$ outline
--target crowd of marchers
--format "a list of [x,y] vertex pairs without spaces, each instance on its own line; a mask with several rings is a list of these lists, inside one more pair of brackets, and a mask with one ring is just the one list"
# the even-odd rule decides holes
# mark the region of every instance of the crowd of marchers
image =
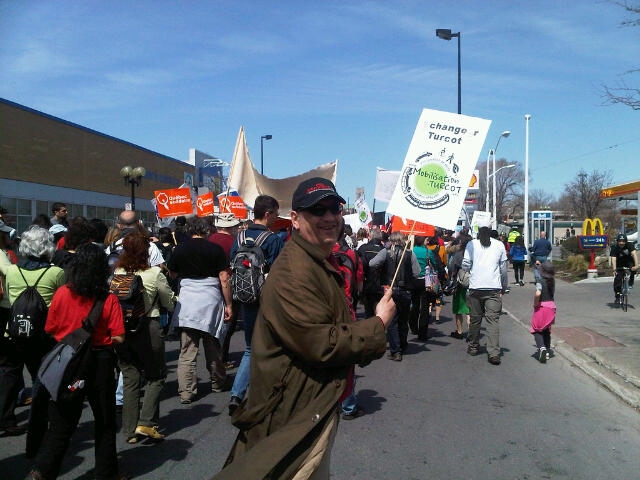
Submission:
[[[122,211],[115,227],[80,217],[69,219],[65,204],[55,203],[51,217],[40,214],[20,236],[0,218],[0,273],[2,277],[0,307],[0,426],[5,436],[23,436],[26,456],[33,462],[26,479],[55,479],[60,473],[86,400],[94,413],[95,479],[126,479],[126,467],[118,464],[116,441],[118,432],[128,444],[164,440],[160,402],[167,375],[165,340],[180,340],[176,394],[183,406],[199,400],[196,362],[204,360],[212,392],[228,395],[228,415],[239,433],[217,478],[293,478],[328,479],[331,448],[339,421],[357,419],[367,413],[358,400],[354,368],[383,357],[401,363],[410,334],[428,342],[430,322],[439,322],[443,304],[449,300],[456,323],[451,338],[466,341],[469,356],[485,352],[490,365],[501,364],[499,329],[502,296],[509,291],[507,265],[513,264],[516,285],[523,286],[526,251],[517,228],[504,238],[482,222],[474,235],[462,226],[453,231],[434,229],[433,235],[423,236],[376,227],[353,229],[343,219],[344,200],[328,179],[314,178],[301,182],[293,195],[291,212],[280,212],[278,200],[265,194],[255,199],[252,222],[243,222],[227,212],[206,218],[176,218],[172,228],[161,228],[155,237],[141,224],[134,211]],[[81,382],[66,386],[74,395],[60,395],[38,378],[42,360],[56,344],[88,322],[92,318],[91,357]],[[545,260],[541,242],[533,260],[536,286],[531,331],[537,341],[539,362],[547,362],[550,351],[550,326],[555,318],[553,265]],[[229,361],[229,338],[241,328],[246,345],[239,364]],[[28,423],[19,426],[14,410],[29,407]],[[273,231],[278,216],[290,218],[290,228]],[[480,345],[482,320],[486,325],[486,347]],[[25,389],[24,368],[31,378],[31,389]]]

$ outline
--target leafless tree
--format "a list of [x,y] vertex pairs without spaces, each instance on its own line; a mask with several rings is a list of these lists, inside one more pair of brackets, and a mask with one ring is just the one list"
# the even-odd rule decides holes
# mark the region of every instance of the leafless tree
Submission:
[[[510,205],[516,201],[521,194],[524,180],[524,171],[519,162],[509,162],[505,159],[496,160],[496,217],[500,222],[504,220],[508,213],[510,215]],[[498,169],[514,163],[515,167]]]
[[581,169],[572,182],[565,184],[565,194],[561,197],[562,201],[566,202],[568,208],[579,218],[593,218],[597,217],[601,210],[610,208],[611,199],[601,198],[600,193],[603,188],[612,184],[613,178],[613,174],[611,170],[603,171],[594,170],[590,175]]
[[[640,89],[628,85],[624,78],[621,78],[615,87],[604,85],[602,86],[604,103],[610,105],[621,103],[630,107],[635,110],[640,110]],[[634,5],[627,1],[610,0],[612,3],[621,7],[634,17],[627,20],[620,22],[620,25],[627,27],[635,27],[640,26],[640,5]],[[640,72],[640,69],[634,68],[622,74],[628,76]]]
[[529,209],[533,211],[534,210],[544,210],[551,209],[554,202],[554,196],[548,193],[543,190],[538,188],[539,189],[534,189],[529,192]]

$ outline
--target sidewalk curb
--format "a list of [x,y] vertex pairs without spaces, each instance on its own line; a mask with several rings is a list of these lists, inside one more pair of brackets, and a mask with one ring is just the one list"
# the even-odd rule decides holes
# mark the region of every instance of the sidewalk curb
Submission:
[[[621,376],[613,370],[599,362],[596,357],[579,351],[575,349],[562,340],[553,341],[553,350],[566,359],[623,401],[633,407],[636,411],[640,411],[640,387],[637,385]],[[524,323],[517,317],[504,308],[503,312],[529,332],[529,325]]]

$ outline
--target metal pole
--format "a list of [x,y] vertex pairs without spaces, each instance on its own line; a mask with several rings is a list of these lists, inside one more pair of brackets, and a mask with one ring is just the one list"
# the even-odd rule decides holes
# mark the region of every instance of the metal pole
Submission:
[[135,182],[133,179],[129,179],[129,183],[131,184],[131,207],[132,211],[135,211],[135,192],[134,187],[135,189]]
[[461,32],[457,32],[458,44],[458,114],[461,114]]
[[263,144],[264,136],[261,136],[261,168],[260,173],[263,174]]
[[529,246],[529,223],[528,219],[529,209],[529,121],[532,115],[528,114],[524,115],[526,128],[525,133],[525,170],[524,193],[524,241],[527,249]]
[[492,209],[493,207],[492,214],[493,219],[492,224],[494,229],[497,229],[498,222],[496,217],[497,213],[496,204],[497,197],[496,192],[496,177],[495,150],[492,150],[492,172],[493,170],[492,179],[492,203],[493,201]]
[[489,213],[490,210],[489,205],[490,205],[489,198],[490,190],[489,186],[490,164],[491,154],[492,150],[490,150],[488,154],[486,165],[486,179],[485,196],[486,194],[485,209],[486,213]]

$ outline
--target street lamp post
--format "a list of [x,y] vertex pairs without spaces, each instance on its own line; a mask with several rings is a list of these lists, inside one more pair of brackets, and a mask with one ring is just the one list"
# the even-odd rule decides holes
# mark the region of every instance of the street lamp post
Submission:
[[142,178],[146,175],[146,169],[143,167],[137,167],[133,168],[130,166],[124,166],[120,171],[120,175],[123,177],[125,185],[131,185],[131,210],[135,212],[135,187],[141,185]]
[[457,45],[458,49],[458,114],[461,114],[461,32],[454,33],[449,29],[436,29],[436,35],[437,37],[448,41],[455,37],[459,40]]
[[525,248],[528,248],[529,244],[529,223],[528,219],[529,207],[529,121],[532,115],[528,114],[524,114],[526,128],[525,135],[525,163],[524,208],[524,236]]
[[[494,191],[495,189],[495,178],[497,173],[504,169],[511,168],[515,167],[517,165],[513,164],[508,164],[510,165],[505,165],[499,168],[492,173],[488,175],[487,180],[487,186],[490,178],[494,177],[493,178],[494,182]],[[496,214],[496,210],[495,207],[496,203],[495,196],[494,197],[494,204],[493,215],[495,219]],[[489,212],[488,203],[487,201],[486,213],[487,212],[488,213]]]
[[266,135],[261,136],[261,172],[259,173],[263,174],[263,140],[268,140],[272,139],[272,135],[268,134]]
[[[500,140],[502,140],[502,137],[506,138],[512,133],[508,130],[503,131],[499,136],[495,147],[489,150],[489,154],[487,157],[487,173],[486,200],[484,204],[485,206],[485,211],[489,214],[489,179],[493,176],[493,219],[491,224],[495,227],[496,209],[496,175],[495,177],[496,169],[496,150],[498,150],[498,145],[500,145]],[[489,175],[489,164],[491,161],[493,164],[493,173]]]
[[490,150],[490,154],[492,158],[492,169],[493,173],[492,184],[492,199],[493,203],[492,218],[493,218],[492,222],[493,228],[497,228],[496,207],[496,176],[495,155],[500,142],[501,138],[506,138],[510,135],[510,131],[504,131],[498,138],[496,145],[494,149]]

